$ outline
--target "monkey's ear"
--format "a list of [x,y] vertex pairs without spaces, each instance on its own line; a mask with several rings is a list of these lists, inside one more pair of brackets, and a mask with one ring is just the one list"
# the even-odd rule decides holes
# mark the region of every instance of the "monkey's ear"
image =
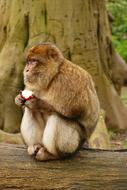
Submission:
[[50,48],[48,51],[48,58],[50,59],[54,59],[57,63],[57,61],[60,62],[62,62],[60,61],[64,58],[63,57],[62,53],[58,50],[54,48]]
[[53,60],[57,61],[59,56],[57,52],[52,48],[51,47],[48,51],[48,58],[51,59],[55,59]]

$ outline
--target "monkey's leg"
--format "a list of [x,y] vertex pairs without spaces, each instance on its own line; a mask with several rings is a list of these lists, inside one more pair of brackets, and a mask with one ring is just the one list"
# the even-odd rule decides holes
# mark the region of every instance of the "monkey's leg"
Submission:
[[74,121],[69,121],[59,117],[58,115],[52,115],[48,117],[47,123],[44,132],[42,140],[42,143],[44,147],[39,150],[36,155],[36,159],[44,161],[45,160],[49,160],[61,158],[74,153],[78,149],[81,144],[81,143],[83,140],[83,133],[80,128],[78,124]]
[[28,146],[36,144],[41,144],[41,141],[44,129],[44,122],[42,117],[39,113],[35,113],[33,114],[31,110],[26,107],[25,106],[25,111],[23,117],[21,125],[21,133],[25,142]]

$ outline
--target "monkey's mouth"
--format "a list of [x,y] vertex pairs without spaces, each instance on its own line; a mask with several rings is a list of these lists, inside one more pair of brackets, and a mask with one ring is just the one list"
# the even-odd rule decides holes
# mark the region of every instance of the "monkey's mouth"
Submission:
[[30,77],[26,76],[24,76],[24,83],[31,83]]
[[26,77],[28,76],[24,77],[24,84],[27,86],[31,86],[32,85],[33,87],[34,83],[36,83],[36,80],[32,77]]
[[29,90],[34,90],[35,86],[37,83],[37,79],[36,75],[32,75],[32,77],[27,75],[25,75],[24,78],[24,83],[26,87],[28,87]]
[[28,82],[31,83],[35,81],[36,79],[36,74],[32,74],[32,76],[30,75],[24,75],[24,82]]

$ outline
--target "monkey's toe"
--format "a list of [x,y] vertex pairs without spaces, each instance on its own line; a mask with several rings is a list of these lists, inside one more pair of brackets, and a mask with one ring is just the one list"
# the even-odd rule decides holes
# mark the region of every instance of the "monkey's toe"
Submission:
[[36,156],[38,152],[42,146],[43,145],[37,144],[35,145],[33,145],[29,146],[27,150],[29,155],[34,156]]
[[45,148],[43,147],[41,147],[37,153],[36,155],[36,159],[39,160],[44,160],[45,156]]
[[59,158],[56,156],[51,154],[47,151],[45,147],[41,147],[37,153],[35,158],[40,161],[53,160]]

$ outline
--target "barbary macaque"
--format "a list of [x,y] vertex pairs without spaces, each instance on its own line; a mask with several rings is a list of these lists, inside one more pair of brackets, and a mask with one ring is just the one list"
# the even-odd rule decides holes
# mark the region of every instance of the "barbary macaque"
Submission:
[[[16,104],[20,105],[25,107],[25,109],[21,125],[21,132],[25,142],[28,146],[28,152],[30,155],[34,155],[37,160],[49,160],[62,158],[71,155],[77,151],[82,145],[85,140],[88,141],[95,128],[96,124],[98,120],[100,108],[98,98],[95,89],[93,81],[89,73],[71,62],[64,57],[59,49],[54,45],[50,43],[43,43],[35,46],[29,49],[26,55],[26,65],[24,71],[24,76],[25,92],[20,93],[15,99]],[[27,94],[27,98],[25,98],[25,94]],[[31,97],[29,99],[28,93]]]

